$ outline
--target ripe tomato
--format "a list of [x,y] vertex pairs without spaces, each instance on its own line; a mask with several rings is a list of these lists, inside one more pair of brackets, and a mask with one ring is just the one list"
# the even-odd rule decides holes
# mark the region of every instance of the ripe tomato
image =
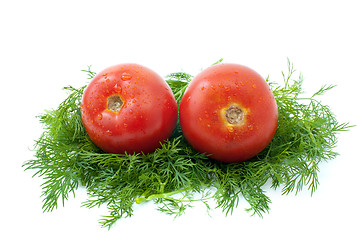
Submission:
[[210,154],[210,157],[216,160],[229,163],[245,161],[253,157],[263,150],[270,142],[276,131],[278,119],[278,109],[273,94],[265,80],[257,73],[251,69],[242,65],[225,63],[212,66],[204,70],[191,81],[185,92],[180,104],[179,116],[182,130],[185,137],[192,146],[199,152]]
[[160,143],[169,138],[176,124],[178,115],[178,110],[176,102],[172,92],[167,83],[155,72],[143,66],[136,64],[120,64],[108,68],[97,74],[86,88],[83,95],[81,107],[82,118],[83,124],[91,140],[99,147],[105,151],[111,153],[146,153],[153,152],[156,148],[160,147]]

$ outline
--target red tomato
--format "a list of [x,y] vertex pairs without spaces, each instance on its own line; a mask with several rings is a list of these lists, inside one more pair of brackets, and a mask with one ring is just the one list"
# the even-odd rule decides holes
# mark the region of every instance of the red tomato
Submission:
[[253,157],[263,150],[270,142],[276,131],[278,119],[278,110],[274,96],[265,80],[259,74],[247,67],[236,64],[218,64],[208,68],[203,71],[192,80],[185,92],[180,104],[180,122],[183,133],[188,142],[198,151],[203,153],[210,154],[210,157],[216,160],[229,163],[245,161]]
[[178,115],[178,110],[176,102],[172,92],[167,83],[155,72],[143,66],[136,64],[120,64],[108,68],[97,74],[84,91],[81,107],[82,119],[85,128],[92,141],[99,147],[105,151],[111,153],[146,153],[153,152],[156,148],[160,147],[160,143],[169,138],[176,124]]

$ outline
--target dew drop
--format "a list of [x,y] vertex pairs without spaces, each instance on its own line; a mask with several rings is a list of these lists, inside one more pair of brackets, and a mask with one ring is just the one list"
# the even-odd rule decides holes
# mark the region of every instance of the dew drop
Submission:
[[112,136],[112,131],[108,130],[106,132],[107,135]]
[[97,115],[97,117],[100,121],[103,117],[101,113]]
[[251,130],[253,130],[253,125],[248,125],[248,129]]
[[255,83],[254,85],[253,83],[252,88],[255,89],[256,87]]
[[127,128],[128,124],[126,123],[123,124],[124,128]]
[[121,85],[120,87],[117,83],[114,87],[114,89],[117,93],[121,93],[122,91]]
[[232,133],[233,131],[234,133],[234,128],[232,126],[228,126],[227,129],[228,131]]
[[121,77],[121,78],[123,81],[127,81],[131,79],[132,77],[132,75],[128,73],[124,72]]

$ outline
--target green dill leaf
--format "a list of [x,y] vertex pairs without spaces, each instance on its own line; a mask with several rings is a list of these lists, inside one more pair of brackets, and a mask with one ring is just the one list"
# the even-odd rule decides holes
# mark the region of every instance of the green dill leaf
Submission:
[[88,79],[90,79],[90,80],[96,76],[96,73],[91,70],[91,65],[89,65],[87,70],[80,70],[87,73]]
[[211,66],[216,65],[220,63],[223,62],[223,58],[220,58],[219,60],[212,64],[213,65]]
[[187,73],[183,72],[175,72],[177,73],[172,73],[166,76],[165,79],[168,84],[172,90],[173,93],[178,104],[179,104],[186,89],[189,83],[193,78],[193,76]]

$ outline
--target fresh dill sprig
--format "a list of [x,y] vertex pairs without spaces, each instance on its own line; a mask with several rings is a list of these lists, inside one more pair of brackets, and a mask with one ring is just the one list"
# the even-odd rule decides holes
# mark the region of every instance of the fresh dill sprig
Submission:
[[[176,217],[181,215],[196,202],[201,202],[210,210],[209,200],[214,199],[217,207],[222,209],[225,214],[232,214],[242,197],[251,205],[247,211],[260,216],[269,211],[271,200],[265,193],[264,185],[269,181],[273,189],[281,188],[282,194],[297,193],[306,186],[313,195],[319,184],[318,174],[320,163],[334,158],[338,155],[334,150],[336,145],[338,132],[348,130],[351,126],[347,123],[339,123],[329,107],[320,102],[317,97],[324,94],[335,86],[324,86],[309,97],[303,97],[302,86],[303,79],[301,75],[296,79],[293,65],[288,60],[288,70],[283,75],[283,84],[268,81],[277,102],[279,113],[278,129],[271,143],[259,154],[251,160],[241,163],[224,164],[210,160],[206,155],[197,152],[185,141],[178,123],[175,133],[154,152],[149,154],[109,154],[102,151],[91,142],[82,124],[80,108],[82,94],[86,86],[80,88],[66,87],[70,95],[54,110],[47,111],[38,117],[44,128],[44,132],[35,145],[35,159],[24,162],[25,169],[35,171],[34,176],[40,176],[45,180],[42,185],[43,211],[51,211],[57,208],[59,200],[63,203],[81,186],[87,187],[89,197],[82,206],[90,208],[106,205],[109,213],[100,219],[101,226],[110,228],[119,219],[134,215],[133,205],[148,201],[154,201],[158,206],[158,210]],[[166,80],[173,91],[178,104],[193,76],[182,71],[166,75]],[[85,71],[90,79],[96,75],[89,68]],[[221,59],[214,64],[221,63]]]
[[91,70],[91,65],[89,65],[87,70],[80,70],[87,73],[88,79],[90,79],[90,80],[96,76],[96,73]]
[[183,72],[175,72],[177,73],[172,73],[166,76],[166,81],[173,91],[174,95],[177,102],[179,104],[181,99],[190,81],[192,80],[193,76],[187,73]]

